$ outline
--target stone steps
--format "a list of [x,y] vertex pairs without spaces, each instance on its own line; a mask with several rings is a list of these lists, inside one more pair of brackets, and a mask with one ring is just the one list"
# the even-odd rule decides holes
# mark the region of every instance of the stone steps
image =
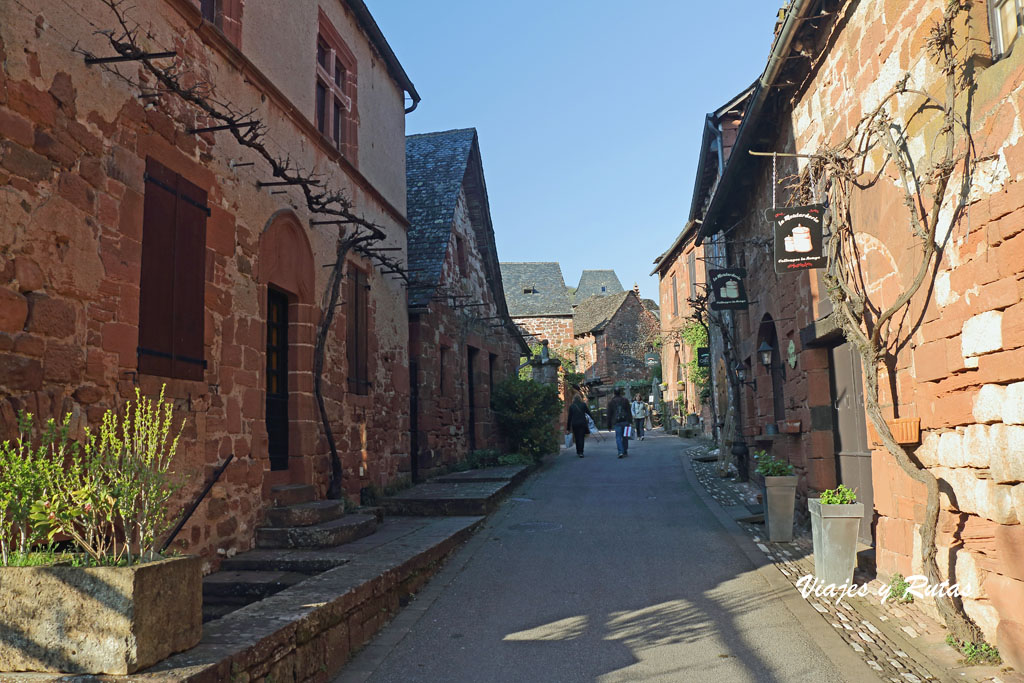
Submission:
[[305,484],[289,484],[283,485],[273,486],[270,491],[272,504],[276,507],[286,507],[311,502],[315,500],[316,494],[315,488],[311,485]]
[[345,503],[341,500],[317,500],[281,507],[274,507],[268,510],[266,517],[268,527],[289,527],[312,526],[337,519],[345,515]]
[[468,516],[487,515],[495,509],[502,499],[513,487],[513,482],[510,478],[496,481],[486,481],[450,482],[430,481],[405,490],[393,496],[383,499],[382,504],[388,515],[433,516]]
[[322,551],[298,549],[265,549],[246,552],[224,560],[221,565],[221,571],[242,571],[295,572],[303,574],[314,574],[323,572],[346,563],[349,559],[339,554],[326,554]]
[[378,523],[376,515],[364,514],[353,514],[329,521],[308,526],[288,527],[262,527],[257,529],[256,544],[258,548],[322,548],[344,544],[371,534],[375,531]]

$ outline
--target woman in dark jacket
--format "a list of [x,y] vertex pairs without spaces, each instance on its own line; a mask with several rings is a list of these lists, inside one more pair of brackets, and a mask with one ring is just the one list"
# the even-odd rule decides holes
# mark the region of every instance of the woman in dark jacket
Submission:
[[569,409],[566,429],[566,433],[572,432],[578,457],[584,457],[584,443],[586,436],[589,432],[589,424],[587,418],[590,414],[589,408],[577,393]]

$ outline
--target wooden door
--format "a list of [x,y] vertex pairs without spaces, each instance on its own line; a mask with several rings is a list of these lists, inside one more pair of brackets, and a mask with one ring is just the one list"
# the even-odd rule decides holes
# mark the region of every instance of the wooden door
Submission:
[[268,436],[268,450],[271,470],[287,470],[289,461],[288,404],[288,301],[285,293],[272,289],[268,289],[266,364],[266,425]]

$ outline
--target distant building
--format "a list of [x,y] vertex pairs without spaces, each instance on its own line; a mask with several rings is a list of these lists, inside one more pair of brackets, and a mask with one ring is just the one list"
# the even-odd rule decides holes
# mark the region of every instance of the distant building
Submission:
[[498,447],[498,432],[490,401],[493,385],[515,372],[520,357],[529,350],[508,313],[497,256],[477,134],[472,128],[406,137],[407,210],[410,221],[408,244],[411,278],[409,296],[411,411],[411,474],[414,480],[424,478],[442,466],[460,461],[472,450]]
[[593,296],[606,296],[623,292],[624,290],[614,270],[583,270],[578,284],[571,294],[571,303],[575,306]]
[[573,312],[570,298],[567,292],[560,266],[557,262],[507,262],[500,264],[502,279],[505,285],[505,294],[509,312],[529,344],[538,344],[546,338],[552,348],[561,353],[573,346]]

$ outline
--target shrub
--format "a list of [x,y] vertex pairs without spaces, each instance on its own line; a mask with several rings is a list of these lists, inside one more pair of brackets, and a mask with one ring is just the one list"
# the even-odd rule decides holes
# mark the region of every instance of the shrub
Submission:
[[180,433],[172,433],[173,406],[164,400],[163,390],[155,403],[136,390],[136,399],[126,403],[123,419],[112,410],[106,413],[98,430],[87,429],[83,445],[68,440],[69,415],[59,426],[54,420],[48,421],[36,447],[31,444],[32,415],[21,415],[19,439],[13,444],[5,441],[0,447],[0,546],[3,564],[10,564],[12,547],[23,557],[45,538],[51,542],[58,537],[68,537],[92,564],[125,564],[156,557],[156,547],[175,520],[167,514],[170,499],[178,485],[169,468],[176,450]]
[[512,377],[498,384],[493,393],[493,404],[498,424],[512,451],[531,456],[538,462],[544,455],[558,451],[559,445],[554,423],[560,412],[562,405],[555,386]]
[[757,463],[756,472],[763,476],[788,476],[793,474],[794,470],[793,466],[789,463],[781,460],[763,450],[754,450],[753,457]]
[[892,577],[889,588],[888,596],[887,600],[899,603],[912,603],[915,597],[909,592],[910,584],[906,581],[904,576],[899,573],[895,573]]
[[855,491],[841,484],[836,488],[823,491],[820,497],[820,502],[823,505],[838,504],[851,504],[856,502],[856,495]]

